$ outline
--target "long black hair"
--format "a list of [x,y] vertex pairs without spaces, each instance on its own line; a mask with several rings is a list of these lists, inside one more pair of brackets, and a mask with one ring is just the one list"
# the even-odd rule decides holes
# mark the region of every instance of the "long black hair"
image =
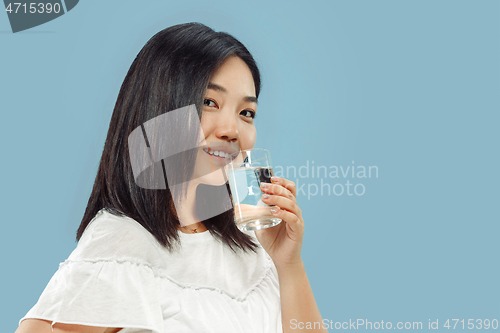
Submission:
[[[237,56],[245,62],[252,73],[257,98],[260,91],[260,74],[255,61],[245,46],[232,36],[223,32],[217,32],[200,23],[188,23],[170,27],[159,32],[150,39],[135,58],[122,84],[113,113],[94,185],[81,223],[77,231],[76,239],[79,241],[84,231],[97,212],[103,208],[115,215],[129,217],[137,221],[154,236],[167,250],[173,250],[180,242],[177,227],[179,223],[174,207],[174,197],[167,185],[165,189],[144,189],[135,184],[127,143],[127,139],[132,131],[147,121],[167,112],[194,104],[200,120],[206,90],[211,76],[229,56]],[[256,245],[249,236],[239,231],[234,222],[234,210],[230,209],[223,213],[202,222],[210,233],[225,243],[233,250],[255,251]],[[196,154],[192,152],[185,157],[191,162],[184,165],[190,166],[183,169],[182,178],[188,180],[193,171]],[[220,191],[227,191],[227,183],[220,187]]]

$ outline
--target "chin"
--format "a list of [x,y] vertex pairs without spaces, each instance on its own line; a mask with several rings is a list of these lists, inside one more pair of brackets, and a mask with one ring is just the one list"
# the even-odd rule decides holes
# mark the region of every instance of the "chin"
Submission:
[[222,169],[220,169],[210,173],[202,176],[193,180],[197,182],[197,183],[209,185],[214,186],[221,186],[225,184],[227,182]]

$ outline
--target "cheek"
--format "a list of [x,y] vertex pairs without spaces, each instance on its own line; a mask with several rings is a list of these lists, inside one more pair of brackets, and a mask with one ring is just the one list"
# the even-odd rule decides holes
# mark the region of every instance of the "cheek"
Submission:
[[256,130],[254,126],[252,126],[252,127],[246,130],[242,133],[241,134],[241,138],[240,138],[242,145],[244,148],[242,149],[249,149],[253,148],[256,140],[256,134],[257,136]]
[[[209,135],[211,131],[212,123],[209,119],[211,117],[202,116],[200,122],[200,126],[203,133],[203,135],[205,138]],[[201,133],[200,134],[201,136]]]

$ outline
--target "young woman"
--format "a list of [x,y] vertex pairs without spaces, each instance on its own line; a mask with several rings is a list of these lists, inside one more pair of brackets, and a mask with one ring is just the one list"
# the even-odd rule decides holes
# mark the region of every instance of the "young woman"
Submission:
[[[304,228],[301,211],[296,202],[296,190],[293,182],[282,178],[273,178],[272,183],[263,188],[263,202],[278,206],[274,214],[283,220],[278,226],[253,232],[240,232],[234,223],[234,210],[221,200],[228,186],[215,176],[213,146],[225,153],[253,148],[256,137],[255,118],[260,87],[260,75],[254,59],[245,47],[233,37],[225,33],[217,32],[197,22],[170,27],[154,35],[138,54],[124,80],[115,106],[95,183],[82,221],[77,233],[78,246],[54,275],[34,307],[21,320],[17,333],[32,332],[125,332],[300,332],[300,323],[322,322],[300,255]],[[169,162],[155,160],[152,169],[169,175],[168,180],[148,187],[143,184],[155,177],[150,175],[140,180],[133,169],[134,151],[131,147],[130,134],[139,127],[148,138],[146,122],[178,112],[159,133],[179,153]],[[204,208],[215,208],[216,215],[202,219]],[[188,117],[188,106],[195,106],[196,117]],[[148,142],[146,151],[157,143]],[[324,331],[316,324],[314,332]],[[205,170],[212,165],[211,173]]]

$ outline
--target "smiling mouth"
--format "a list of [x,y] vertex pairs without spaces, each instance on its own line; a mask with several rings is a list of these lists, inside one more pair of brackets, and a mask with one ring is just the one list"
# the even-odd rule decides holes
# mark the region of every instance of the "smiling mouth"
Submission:
[[217,161],[226,161],[227,158],[231,158],[231,155],[222,151],[207,149],[208,148],[204,148],[203,151],[209,155]]

